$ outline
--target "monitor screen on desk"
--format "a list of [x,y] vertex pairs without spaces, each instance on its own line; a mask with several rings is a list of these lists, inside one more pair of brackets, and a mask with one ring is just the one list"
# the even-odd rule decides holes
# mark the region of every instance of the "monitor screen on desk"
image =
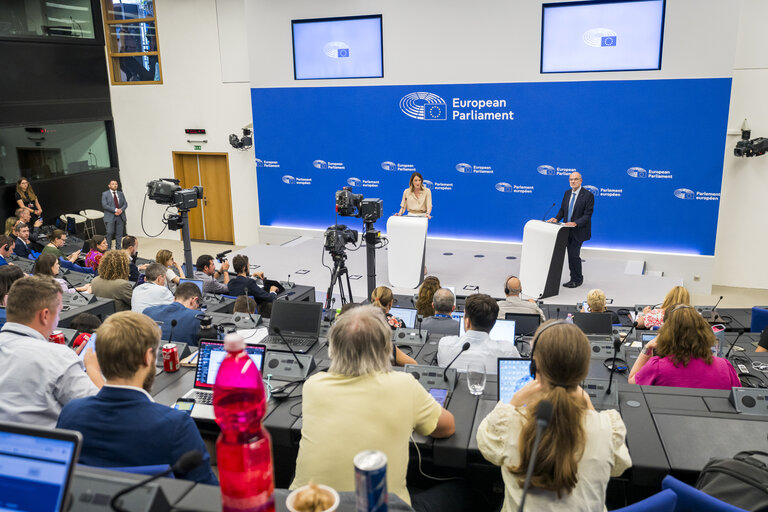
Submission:
[[[497,320],[490,332],[490,338],[494,340],[501,340],[515,342],[515,321],[511,320]],[[462,337],[465,333],[464,324],[462,320],[460,323],[460,334]]]
[[402,320],[407,328],[415,328],[416,321],[417,317],[417,311],[414,309],[409,309],[393,307],[390,310],[390,314]]
[[185,279],[180,279],[180,280],[179,284],[188,283],[192,283],[196,285],[200,290],[201,294],[204,294],[203,289],[203,281],[201,280],[183,278]]

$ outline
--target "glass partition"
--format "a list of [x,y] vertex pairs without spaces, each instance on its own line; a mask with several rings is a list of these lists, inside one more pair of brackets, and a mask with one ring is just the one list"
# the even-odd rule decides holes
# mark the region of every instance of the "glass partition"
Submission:
[[86,39],[95,39],[93,14],[90,0],[0,0],[0,37],[30,37],[34,38],[47,36]]

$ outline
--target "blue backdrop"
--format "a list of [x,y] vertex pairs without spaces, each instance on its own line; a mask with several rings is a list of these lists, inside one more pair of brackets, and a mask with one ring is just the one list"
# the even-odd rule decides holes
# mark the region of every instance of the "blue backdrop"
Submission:
[[[376,224],[383,229],[386,217],[396,212],[412,171],[422,173],[433,194],[433,218],[429,228],[431,236],[521,242],[523,226],[528,219],[553,216],[568,186],[567,175],[577,170],[595,196],[591,246],[714,255],[731,78],[704,79],[539,83],[289,88],[251,89],[261,224],[273,226],[324,228],[335,223],[334,194],[340,187],[352,185],[355,192],[384,200],[384,218]],[[361,222],[345,219],[353,227]]]

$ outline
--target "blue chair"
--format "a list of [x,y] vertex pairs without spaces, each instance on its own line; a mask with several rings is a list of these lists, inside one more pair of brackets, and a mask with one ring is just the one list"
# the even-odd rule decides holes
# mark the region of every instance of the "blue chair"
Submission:
[[672,490],[677,496],[677,505],[674,512],[748,512],[743,509],[736,507],[711,496],[668,475],[662,480],[662,488]]
[[[104,469],[112,471],[117,471],[150,476],[166,471],[170,470],[171,466],[167,464],[140,466],[118,467],[103,467],[81,465],[79,466],[86,468],[93,468]],[[171,472],[164,477],[168,478],[175,478],[174,474]]]
[[750,332],[762,332],[768,325],[768,307],[764,306],[762,307],[756,306],[752,308],[751,321]]
[[616,509],[612,512],[676,512],[677,496],[671,489],[666,489],[641,501],[619,509]]

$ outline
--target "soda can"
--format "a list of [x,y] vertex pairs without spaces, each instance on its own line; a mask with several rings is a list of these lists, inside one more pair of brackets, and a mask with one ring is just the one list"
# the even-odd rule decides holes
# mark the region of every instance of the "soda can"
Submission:
[[49,337],[49,341],[53,343],[65,345],[67,344],[66,338],[62,331],[58,330],[54,331],[53,331]]
[[174,372],[178,371],[180,366],[178,350],[175,344],[171,343],[167,343],[162,346],[163,366],[165,372]]
[[355,471],[356,497],[356,512],[384,512],[388,511],[386,473],[387,457],[383,452],[375,450],[368,450],[358,453],[353,460]]

